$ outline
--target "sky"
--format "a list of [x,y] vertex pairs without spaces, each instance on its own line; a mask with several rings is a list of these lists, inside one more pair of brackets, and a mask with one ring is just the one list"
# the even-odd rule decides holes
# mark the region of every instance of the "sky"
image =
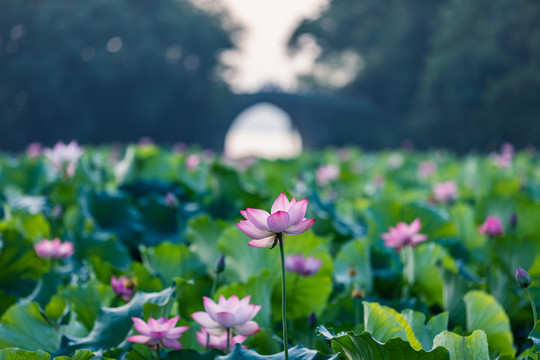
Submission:
[[305,18],[315,18],[328,5],[328,0],[221,0],[223,4],[229,11],[232,18],[244,28],[243,37],[237,40],[238,51],[225,53],[222,60],[235,68],[234,73],[225,73],[225,78],[236,92],[254,92],[265,86],[277,86],[284,90],[294,90],[296,86],[295,75],[306,71],[311,67],[318,52],[317,46],[313,43],[307,42],[303,52],[291,59],[287,54],[286,45],[290,36],[298,24]]

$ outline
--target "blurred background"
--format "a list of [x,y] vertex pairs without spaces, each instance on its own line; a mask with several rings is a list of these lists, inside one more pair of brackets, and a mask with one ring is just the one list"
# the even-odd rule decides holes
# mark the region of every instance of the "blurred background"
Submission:
[[0,150],[21,151],[32,141],[49,146],[60,140],[92,144],[137,142],[143,136],[165,146],[177,143],[194,144],[238,157],[250,154],[272,157],[294,156],[303,149],[353,144],[368,149],[411,147],[418,149],[445,147],[459,152],[496,150],[504,142],[511,142],[519,148],[537,144],[540,137],[540,3],[536,0],[272,0],[0,0]]

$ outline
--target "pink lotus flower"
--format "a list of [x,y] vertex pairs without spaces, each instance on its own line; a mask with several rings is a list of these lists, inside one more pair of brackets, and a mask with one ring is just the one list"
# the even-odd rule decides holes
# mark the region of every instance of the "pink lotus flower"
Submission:
[[432,161],[425,161],[419,164],[418,173],[420,177],[425,178],[426,178],[435,173],[437,169],[437,165]]
[[396,227],[390,227],[389,233],[382,233],[381,238],[385,240],[385,246],[395,248],[398,252],[405,246],[409,245],[415,247],[420,243],[427,240],[427,235],[418,233],[421,227],[421,222],[417,217],[409,226],[404,222],[399,222]]
[[156,349],[158,346],[163,346],[175,349],[182,349],[182,345],[177,339],[182,336],[183,333],[188,330],[188,327],[183,326],[175,327],[179,319],[179,315],[169,320],[164,317],[157,319],[149,318],[147,323],[140,318],[132,317],[134,324],[134,328],[141,334],[128,337],[127,341],[144,344],[148,346],[152,349]]
[[38,256],[42,258],[54,259],[54,260],[67,258],[73,255],[74,251],[74,247],[72,242],[67,241],[62,243],[58,237],[53,240],[43,239],[38,243],[34,244],[34,248]]
[[327,164],[329,165],[324,165],[317,168],[316,172],[316,176],[317,182],[320,186],[324,186],[328,184],[328,183],[337,179],[339,178],[340,172],[339,168],[334,164]]
[[306,258],[300,254],[296,255],[290,255],[285,257],[285,267],[286,271],[293,272],[297,273],[304,276],[311,276],[315,274],[320,269],[322,265],[322,261],[312,256]]
[[192,154],[188,156],[186,160],[186,167],[188,170],[192,170],[196,169],[199,165],[201,161],[201,156],[198,154]]
[[272,206],[271,211],[272,214],[260,209],[253,209],[249,208],[240,212],[245,219],[236,224],[240,230],[252,239],[248,244],[249,246],[262,248],[276,245],[278,240],[277,234],[281,234],[294,236],[306,232],[313,224],[316,219],[306,219],[305,215],[307,208],[308,200],[304,199],[297,202],[294,197],[290,202],[285,194],[281,193]]
[[504,228],[502,224],[502,220],[499,218],[495,216],[488,216],[482,225],[478,227],[478,231],[483,234],[488,236],[495,237],[499,236],[504,232]]
[[[196,332],[196,338],[200,345],[204,348],[215,348],[225,352],[227,351],[227,335],[225,334],[218,336],[212,335],[207,332],[205,328],[202,328],[200,332]],[[241,344],[245,341],[246,337],[241,335],[237,335],[229,338],[229,349],[234,347],[235,344]],[[243,348],[247,348],[246,346],[242,346]]]
[[222,294],[217,305],[211,298],[203,297],[203,302],[206,312],[198,312],[191,314],[192,318],[204,328],[210,335],[221,336],[226,333],[228,329],[232,329],[237,334],[245,336],[253,335],[260,330],[258,324],[252,320],[261,309],[261,305],[253,305],[249,304],[251,296],[248,296],[241,300],[235,295],[231,296],[228,300]]
[[39,142],[33,142],[29,144],[26,149],[26,155],[30,158],[34,158],[39,156],[40,154],[41,156],[42,148],[42,144]]
[[56,171],[61,172],[69,177],[73,176],[75,172],[76,165],[80,156],[82,155],[83,151],[76,141],[72,141],[67,145],[62,142],[58,142],[53,149],[47,148],[44,151],[45,156],[47,157]]
[[131,298],[135,290],[135,283],[131,280],[124,276],[117,278],[113,275],[111,278],[111,288],[116,295],[120,297],[125,301],[130,301]]
[[457,186],[455,182],[450,180],[451,181],[447,181],[435,184],[433,188],[433,193],[435,200],[443,203],[447,203],[453,201],[457,198],[458,191]]

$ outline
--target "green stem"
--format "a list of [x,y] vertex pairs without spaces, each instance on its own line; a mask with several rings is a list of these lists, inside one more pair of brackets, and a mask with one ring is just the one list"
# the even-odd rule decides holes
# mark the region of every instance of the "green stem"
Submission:
[[211,298],[213,298],[217,289],[217,286],[219,282],[220,273],[216,273],[216,277],[215,277],[213,285],[211,290],[210,297]]
[[227,336],[226,351],[226,353],[229,353],[230,351],[230,328],[227,328],[226,332]]
[[160,344],[157,344],[156,350],[157,354],[157,359],[160,360],[161,358]]
[[354,311],[355,325],[354,329],[357,330],[360,322],[360,301],[357,299],[353,299],[354,305]]
[[283,235],[280,233],[277,234],[279,244],[280,252],[281,263],[282,277],[282,316],[283,336],[283,340],[285,360],[289,360],[288,351],[288,341],[287,332],[286,309],[286,284],[285,271],[284,256]]
[[538,320],[536,309],[536,307],[531,291],[529,287],[525,288],[527,289],[528,294],[532,309],[533,313],[534,323],[535,325]]
[[[220,273],[218,272],[216,272],[216,274],[211,291],[210,296],[210,298],[214,299],[213,298],[217,289],[217,286],[219,282]],[[205,350],[207,351],[209,350],[210,334],[207,334],[206,341],[206,345]]]

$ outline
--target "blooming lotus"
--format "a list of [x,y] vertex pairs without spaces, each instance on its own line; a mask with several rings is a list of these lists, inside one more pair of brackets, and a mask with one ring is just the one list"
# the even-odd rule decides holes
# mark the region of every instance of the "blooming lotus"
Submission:
[[43,239],[38,243],[34,244],[34,248],[38,256],[42,258],[46,258],[55,260],[68,258],[73,255],[74,251],[74,247],[72,242],[67,241],[62,243],[58,237],[53,240]]
[[245,336],[253,335],[260,330],[258,324],[252,320],[260,310],[262,306],[249,304],[251,296],[247,296],[241,300],[235,295],[227,299],[222,294],[217,305],[211,298],[203,297],[203,304],[206,312],[198,312],[191,314],[192,318],[204,328],[210,335],[221,336],[227,333],[228,329],[232,329],[237,334]]
[[389,232],[381,234],[381,238],[385,240],[385,246],[395,248],[398,252],[405,246],[409,245],[414,247],[420,243],[427,240],[427,235],[418,233],[421,227],[421,221],[417,218],[409,225],[404,222],[400,222],[394,227],[390,227]]
[[499,218],[495,216],[488,216],[482,225],[478,227],[478,231],[483,234],[491,237],[495,237],[499,236],[504,232],[504,228],[502,224],[502,220]]
[[120,297],[125,301],[129,301],[131,298],[135,290],[135,283],[131,280],[124,276],[117,278],[113,275],[111,278],[111,288],[116,295]]
[[310,276],[315,274],[319,270],[322,265],[322,260],[318,259],[313,256],[306,258],[300,254],[296,255],[292,255],[286,256],[285,261],[285,269],[290,272],[294,272],[304,276]]
[[338,179],[340,172],[339,168],[334,164],[327,164],[329,165],[324,165],[317,168],[316,172],[316,176],[317,182],[320,186],[324,186],[326,185],[331,181]]
[[158,318],[160,319],[149,318],[147,322],[139,318],[133,317],[134,327],[140,334],[129,337],[127,341],[144,344],[153,349],[157,349],[159,345],[175,349],[182,349],[182,345],[177,339],[181,337],[184,332],[189,328],[185,326],[175,327],[179,319],[179,315],[171,319],[170,320],[164,317]]
[[72,177],[74,175],[77,162],[83,151],[76,141],[72,141],[67,145],[62,142],[58,142],[53,149],[47,148],[44,151],[45,156],[47,157],[56,171],[61,172],[65,174],[69,177]]
[[433,188],[433,195],[436,200],[443,203],[447,203],[453,201],[457,198],[458,191],[457,186],[455,182],[450,180],[451,181],[447,181],[435,184]]
[[308,230],[314,223],[316,219],[306,219],[305,214],[307,209],[308,199],[296,201],[294,196],[290,202],[285,194],[282,192],[272,205],[271,214],[264,210],[250,208],[240,212],[245,219],[236,224],[240,230],[252,239],[247,245],[260,248],[274,246],[278,243],[278,234],[291,235],[298,235]]
[[437,165],[432,161],[425,161],[421,163],[420,162],[418,169],[419,176],[423,178],[426,178],[433,174],[437,171]]
[[[202,347],[207,348],[215,348],[220,350],[226,352],[228,348],[232,348],[236,343],[241,344],[245,341],[246,337],[241,335],[229,337],[229,347],[227,347],[227,335],[225,334],[218,336],[212,335],[207,332],[205,328],[202,328],[200,332],[196,332],[196,336],[197,340]],[[245,348],[245,346],[241,346]]]

